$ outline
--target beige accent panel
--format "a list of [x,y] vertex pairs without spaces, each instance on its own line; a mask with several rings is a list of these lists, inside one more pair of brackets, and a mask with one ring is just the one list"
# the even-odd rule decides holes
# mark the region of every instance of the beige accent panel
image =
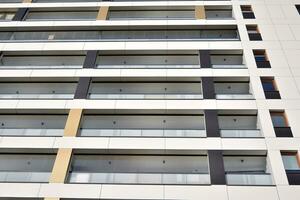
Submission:
[[77,133],[80,123],[82,113],[82,109],[71,109],[68,116],[66,124],[64,131],[64,136],[69,137],[75,137]]
[[108,15],[109,10],[109,6],[104,6],[100,7],[97,18],[97,20],[106,20]]
[[205,19],[206,18],[205,14],[205,10],[204,6],[195,6],[195,18],[198,19]]
[[31,3],[33,1],[31,0],[23,0],[23,3]]
[[64,183],[68,172],[68,169],[72,154],[72,149],[59,149],[57,153],[57,155],[55,161],[50,178],[49,183]]

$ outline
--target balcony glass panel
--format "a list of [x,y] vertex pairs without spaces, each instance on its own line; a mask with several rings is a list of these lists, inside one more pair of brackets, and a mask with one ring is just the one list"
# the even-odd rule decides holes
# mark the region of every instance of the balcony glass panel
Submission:
[[251,137],[255,138],[262,137],[261,132],[260,130],[226,130],[222,129],[224,130],[220,130],[222,138],[223,137],[227,137],[232,138],[236,137],[241,138],[253,138]]
[[98,57],[97,62],[97,68],[200,68],[199,59],[199,55],[183,55],[177,54],[179,55],[102,55]]
[[68,11],[44,11],[32,11],[34,12],[29,12],[27,16],[26,17],[26,21],[39,21],[54,20],[52,21],[59,20],[72,20],[76,21],[81,20],[96,20],[97,14],[97,12],[95,11],[80,11],[82,12],[76,11],[72,12]]
[[267,172],[267,164],[266,157],[264,156],[224,156],[224,165],[226,176],[227,184],[230,185],[273,185],[273,179],[271,174]]
[[240,69],[247,68],[246,65],[243,64],[243,56],[241,55],[229,55],[223,54],[225,55],[217,54],[213,54],[212,53],[211,58],[212,67],[218,69]]
[[145,115],[136,115],[112,116],[108,115],[104,116],[100,115],[85,115],[82,121],[80,136],[113,137],[206,137],[206,133],[204,123],[204,119],[202,115],[196,116],[175,116],[169,115],[165,116]]
[[0,115],[0,120],[1,124],[0,129],[0,135],[3,136],[61,136],[63,135],[65,123],[66,123],[67,115],[29,115]]
[[219,121],[219,125],[222,138],[223,137],[262,137],[261,133],[258,127],[257,116],[255,115],[244,115],[246,116],[239,115],[233,116],[235,115],[229,116],[231,115],[219,115],[218,117]]
[[53,155],[46,155],[24,154],[0,154],[0,182],[48,182],[54,162],[55,156]]
[[206,10],[206,19],[216,19],[220,20],[225,19],[233,19],[232,14],[232,10]]
[[82,68],[82,65],[84,61],[85,56],[81,55],[73,56],[65,56],[51,55],[47,56],[39,55],[36,56],[32,55],[33,56],[27,55],[4,55],[0,60],[0,68],[27,69],[43,68],[47,69],[50,68],[65,69]]
[[157,19],[194,19],[195,17],[194,10],[145,10],[135,10],[127,11],[117,10],[113,10],[109,12],[109,20],[125,20],[136,19],[145,20],[152,19],[150,20]]
[[76,83],[0,83],[0,99],[71,99],[73,98],[76,86]]
[[215,90],[217,99],[253,99],[253,98],[252,94],[249,93],[250,89],[250,87],[249,82],[215,82]]
[[239,40],[237,30],[136,30],[128,31],[124,30],[114,31],[107,30],[103,31],[68,31],[46,32],[39,31],[31,32],[33,31],[23,32],[0,32],[0,40],[5,41],[46,41],[69,40],[73,41],[80,40],[102,40],[106,41],[115,40],[176,40]]
[[201,86],[200,82],[198,83],[92,83],[91,88],[89,92],[89,98],[94,99],[201,99],[203,98],[201,90]]
[[114,156],[106,155],[75,155],[71,166],[72,170],[69,175],[69,182],[74,183],[93,183],[116,184],[124,183],[125,184],[210,184],[210,178],[208,172],[207,156],[125,156],[118,155]]
[[270,174],[233,174],[227,173],[226,176],[227,184],[230,185],[273,185],[272,175]]
[[15,13],[11,12],[0,12],[0,21],[11,21],[15,15]]

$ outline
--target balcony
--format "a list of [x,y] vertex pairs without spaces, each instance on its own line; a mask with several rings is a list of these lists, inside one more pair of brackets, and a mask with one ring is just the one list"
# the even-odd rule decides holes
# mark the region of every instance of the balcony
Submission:
[[227,100],[234,99],[245,100],[249,100],[254,99],[254,98],[251,91],[249,80],[248,78],[230,78],[230,82],[227,78],[215,78],[214,81],[216,97],[218,99]]
[[3,42],[34,42],[57,41],[178,41],[176,40],[197,41],[238,41],[240,40],[236,26],[227,26],[223,25],[225,26],[209,27],[212,29],[204,29],[198,26],[196,27],[192,26],[188,27],[184,27],[173,26],[169,26],[167,30],[165,27],[154,27],[150,30],[137,29],[127,30],[122,27],[115,27],[116,30],[95,30],[85,31],[81,30],[65,31],[44,31],[40,30],[32,31],[14,31],[16,32],[2,31],[0,33],[0,40]]
[[32,113],[34,114],[25,114],[19,115],[15,115],[1,114],[0,117],[1,123],[0,132],[0,136],[6,136],[10,137],[15,136],[22,136],[45,137],[62,136],[64,132],[64,127],[66,122],[67,116],[66,114],[56,114],[48,115],[38,114]]
[[268,171],[267,162],[266,156],[260,155],[249,155],[245,156],[239,155],[224,155],[224,164],[226,176],[226,181],[228,185],[237,185],[244,186],[242,185],[261,186],[265,186],[274,185],[274,182],[272,176]]
[[212,68],[219,69],[246,69],[247,67],[244,63],[244,58],[242,52],[238,51],[212,51],[211,54],[211,60]]
[[84,53],[77,52],[73,52],[73,55],[64,55],[70,52],[56,52],[62,54],[51,54],[50,52],[43,54],[37,54],[36,52],[32,52],[24,54],[17,52],[4,52],[2,57],[0,59],[0,69],[78,69],[82,68],[85,57]]
[[23,182],[38,183],[47,183],[49,180],[54,162],[55,156],[47,154],[43,155],[31,154],[0,154],[0,182],[20,182],[25,183]]
[[225,6],[205,6],[205,13],[206,19],[211,20],[230,20],[234,19],[233,17],[232,8],[228,6],[229,7]]
[[221,137],[228,138],[261,138],[262,134],[259,128],[259,124],[258,120],[257,115],[254,111],[252,112],[238,111],[234,112],[228,111],[219,111],[218,119]]
[[108,20],[177,20],[184,19],[191,20],[195,19],[195,12],[194,8],[190,6],[188,7],[180,7],[170,6],[166,7],[156,6],[149,6],[145,7],[133,6],[135,7],[130,7],[126,8],[122,7],[111,7],[109,10],[108,16]]
[[103,83],[97,82],[93,82],[90,87],[89,96],[90,99],[203,99],[201,88],[201,82],[193,83],[188,83],[184,82],[180,83],[164,82],[159,83],[155,82],[138,82],[134,83],[126,82],[117,82],[113,83],[101,82]]
[[93,115],[86,114],[83,118],[80,129],[79,135],[83,137],[191,137],[206,137],[206,133],[205,128],[203,115],[190,115],[192,116],[186,115],[177,116],[175,115],[166,115],[164,116],[158,115]]
[[0,83],[0,99],[55,99],[73,99],[74,94],[76,87],[77,83],[62,83],[56,82],[58,83],[48,82],[50,83],[42,82],[24,82],[20,83],[16,82],[9,83],[5,82],[7,83]]
[[71,11],[67,8],[63,9],[65,10],[52,10],[46,9],[48,10],[42,9],[37,10],[33,9],[32,8],[26,16],[25,21],[87,21],[96,20],[96,19],[98,12],[96,9],[92,10],[88,10],[84,9],[80,11]]
[[199,55],[197,51],[171,51],[171,50],[167,52],[163,51],[126,51],[125,53],[121,53],[117,51],[113,51],[109,52],[102,51],[98,57],[96,63],[96,68],[111,69],[124,69],[122,68],[129,69],[193,69],[200,68]]
[[[71,167],[72,171],[70,171],[68,179],[70,183],[85,183],[118,184],[187,184],[197,184],[201,185],[210,183],[210,177],[208,173],[208,165],[206,156],[157,156],[141,155],[137,156],[123,155],[75,155]],[[150,165],[145,163],[151,163]]]

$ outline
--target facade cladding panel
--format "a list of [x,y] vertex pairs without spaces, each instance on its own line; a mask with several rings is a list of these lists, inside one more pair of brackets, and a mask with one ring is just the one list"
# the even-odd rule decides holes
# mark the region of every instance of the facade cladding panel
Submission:
[[114,200],[215,200],[261,200],[300,200],[300,72],[299,59],[300,55],[299,0],[270,1],[242,0],[199,1],[125,0],[0,0],[0,200],[29,200],[33,199],[58,200],[89,200],[93,199]]

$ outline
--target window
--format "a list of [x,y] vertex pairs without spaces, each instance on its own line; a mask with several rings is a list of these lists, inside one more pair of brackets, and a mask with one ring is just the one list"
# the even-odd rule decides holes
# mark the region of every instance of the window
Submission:
[[282,159],[283,163],[285,169],[289,184],[292,185],[300,185],[300,158],[299,154],[295,151],[296,152],[281,152]]
[[286,115],[284,111],[271,111],[270,113],[272,121],[276,136],[279,137],[293,137],[293,135],[287,119]]
[[298,157],[297,152],[282,152],[282,158],[285,169],[286,170],[300,170],[300,161]]
[[244,19],[255,19],[255,16],[253,11],[251,5],[241,5],[241,9],[242,13]]
[[271,114],[272,122],[274,127],[287,127],[288,125],[285,117],[284,112],[272,112]]
[[253,50],[254,57],[256,62],[257,68],[271,68],[270,61],[269,63],[268,57],[265,50]]
[[250,42],[251,41],[258,41],[262,40],[262,38],[257,25],[246,25],[246,27]]
[[295,5],[298,12],[300,15],[300,5]]
[[276,83],[274,79],[274,77],[261,77],[262,86],[265,94],[266,99],[281,99],[281,97],[276,85]]

